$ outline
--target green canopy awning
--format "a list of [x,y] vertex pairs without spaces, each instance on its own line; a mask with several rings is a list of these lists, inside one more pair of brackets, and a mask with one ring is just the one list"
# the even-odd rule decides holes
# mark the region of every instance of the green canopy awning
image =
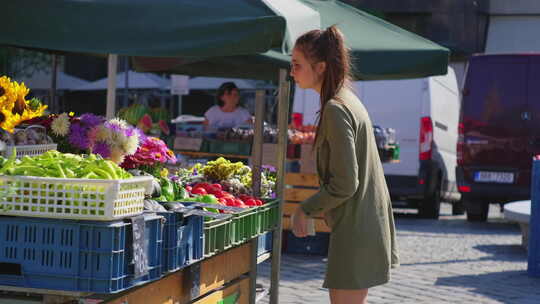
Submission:
[[204,0],[99,0],[86,1],[76,0],[49,0],[45,1],[25,0],[7,1],[2,7],[2,27],[0,27],[0,44],[31,48],[69,52],[139,56],[191,57],[214,56],[218,54],[222,56],[259,53],[282,46],[286,28],[286,19],[271,9],[261,1],[245,0],[228,0],[224,2]]
[[197,60],[187,61],[182,58],[164,58],[142,57],[132,57],[132,67],[136,70],[142,72],[157,72],[164,73],[181,74],[193,76],[206,76],[249,79],[268,80],[277,80],[280,68],[288,69],[290,65],[290,56],[286,55],[274,50],[261,54],[235,56],[204,58]]
[[[338,1],[330,0],[299,0],[303,3],[319,12],[323,29],[336,24],[345,35],[346,44],[350,48],[353,62],[354,78],[368,80],[415,78],[446,74],[449,57],[449,50],[437,44],[374,16]],[[184,58],[133,58],[134,68],[139,71],[150,72],[159,72],[191,75],[276,80],[279,69],[289,67],[291,57],[274,50],[266,53],[246,56],[228,56],[208,58],[191,58],[189,62]]]
[[345,34],[346,42],[351,51],[356,78],[365,80],[386,79],[416,78],[434,75],[442,75],[447,73],[447,69],[449,57],[449,50],[437,44],[374,16],[336,0],[300,0],[305,4],[318,11],[321,17],[321,26],[325,28],[335,24]]

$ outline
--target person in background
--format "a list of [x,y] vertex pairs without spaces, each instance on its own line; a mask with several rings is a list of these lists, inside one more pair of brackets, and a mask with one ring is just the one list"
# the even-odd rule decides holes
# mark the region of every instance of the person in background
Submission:
[[239,105],[240,96],[238,87],[232,82],[225,82],[220,86],[216,97],[217,101],[217,105],[213,106],[206,111],[204,124],[210,129],[231,128],[244,124],[252,124],[252,116],[247,110]]
[[160,98],[158,97],[155,97],[151,98],[148,104],[149,104],[149,114],[151,117],[153,122],[156,123],[160,121],[165,121],[163,122],[169,123],[171,118],[169,117],[171,116],[169,112],[166,108],[162,107]]
[[321,184],[318,192],[300,204],[293,216],[293,232],[298,237],[307,237],[307,217],[323,216],[331,230],[328,252],[328,261],[324,287],[329,289],[331,304],[367,304],[368,288],[387,283],[390,279],[390,268],[398,266],[398,257],[395,236],[395,229],[391,202],[377,148],[371,121],[363,104],[349,88],[350,57],[341,32],[333,26],[325,30],[313,30],[299,37],[293,50],[291,75],[300,88],[316,90],[320,95],[321,111],[314,146],[317,156],[317,171]]

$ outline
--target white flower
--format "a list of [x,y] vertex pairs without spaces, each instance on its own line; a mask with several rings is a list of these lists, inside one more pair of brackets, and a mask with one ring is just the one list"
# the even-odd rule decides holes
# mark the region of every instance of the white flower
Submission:
[[108,121],[108,123],[116,125],[124,129],[128,128],[128,125],[126,121],[122,119],[118,118],[113,118]]
[[126,141],[124,142],[123,147],[126,152],[127,155],[131,155],[135,154],[139,146],[139,140],[138,135],[134,134],[133,135],[128,137]]
[[57,118],[53,120],[51,124],[52,133],[58,136],[64,136],[68,135],[70,127],[70,123],[68,114],[66,113],[61,113]]

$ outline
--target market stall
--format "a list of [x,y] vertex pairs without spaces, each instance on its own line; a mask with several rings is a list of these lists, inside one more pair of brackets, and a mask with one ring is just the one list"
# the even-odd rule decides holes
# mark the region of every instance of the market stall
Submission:
[[[159,226],[168,215],[136,216],[133,210],[122,201],[119,205],[127,208],[119,213],[130,219],[105,229],[113,238],[123,240],[129,230],[132,234],[122,243],[128,247],[111,251],[111,256],[94,264],[92,268],[105,268],[115,275],[105,278],[92,271],[92,275],[72,284],[72,288],[45,285],[37,289],[19,284],[30,284],[32,278],[39,275],[24,276],[20,266],[12,265],[15,279],[0,289],[17,293],[45,295],[42,299],[59,302],[74,299],[91,302],[98,298],[86,293],[103,294],[102,301],[114,303],[127,299],[131,302],[141,301],[141,295],[153,294],[151,290],[158,290],[162,298],[155,298],[155,303],[222,301],[230,299],[231,303],[254,303],[257,295],[255,291],[256,263],[266,258],[272,256],[272,274],[271,303],[278,303],[277,285],[279,278],[281,217],[283,205],[279,202],[284,196],[285,168],[285,148],[287,144],[288,106],[289,84],[285,67],[288,63],[288,57],[280,52],[272,51],[260,55],[273,47],[290,47],[294,37],[308,29],[319,27],[318,22],[313,23],[313,10],[290,10],[298,13],[296,23],[304,26],[287,27],[288,40],[284,38],[285,29],[284,14],[274,13],[280,9],[279,1],[263,1],[275,5],[270,9],[261,3],[237,1],[228,6],[228,10],[212,10],[214,3],[203,1],[186,2],[185,7],[169,1],[153,1],[153,9],[171,14],[169,19],[162,14],[146,14],[147,5],[121,5],[122,1],[99,1],[91,4],[65,0],[53,9],[27,0],[6,7],[12,17],[8,21],[17,22],[6,28],[19,28],[20,32],[14,36],[8,31],[0,36],[0,42],[25,47],[65,51],[138,56],[162,56],[175,58],[157,58],[154,62],[162,63],[170,59],[181,63],[170,67],[188,67],[193,70],[214,67],[214,71],[229,75],[205,75],[236,77],[238,72],[244,75],[272,75],[272,79],[278,79],[279,99],[276,189],[277,203],[267,202],[261,206],[253,206],[244,209],[258,211],[246,215],[235,206],[225,206],[224,213],[214,212],[215,221],[203,222],[204,245],[196,249],[194,244],[186,248],[193,248],[192,259],[186,258],[185,250],[177,250],[180,268],[173,267],[172,274],[163,273],[163,267],[166,255],[167,227],[160,231]],[[118,218],[114,210],[100,210],[103,203],[97,199],[111,195],[102,184],[111,185],[117,196],[124,187],[130,189],[123,199],[128,200],[137,193],[138,202],[146,194],[150,195],[152,178],[145,176],[134,177],[105,161],[102,166],[79,172],[50,168],[56,176],[43,178],[76,179],[59,183],[40,185],[33,177],[28,180],[30,188],[22,190],[17,199],[29,200],[30,206],[11,215],[28,216],[35,210],[49,213],[59,210],[63,210],[81,220],[90,214],[107,215],[107,220]],[[261,169],[263,145],[263,94],[259,93],[257,97],[256,119],[253,142],[252,194],[258,197],[261,190]],[[78,14],[86,5],[85,14],[95,13],[100,21],[111,17],[110,28],[89,33],[90,29],[79,23]],[[176,208],[177,213],[194,213],[188,217],[196,218],[195,210],[200,213],[199,218],[211,218],[210,214],[201,212],[213,212],[218,206],[201,205],[199,201]],[[268,230],[274,230],[273,251],[271,255],[258,256],[258,238],[253,238]],[[60,252],[57,262],[63,265],[57,267],[63,278],[70,278],[73,274],[66,270],[67,266],[81,265],[83,259],[73,259],[68,255]],[[109,101],[114,100],[114,89],[116,70],[116,56],[109,56]],[[47,159],[26,160],[56,166],[52,160],[61,157],[72,163],[76,161],[69,156],[48,152],[40,156]],[[9,159],[14,174],[13,178],[30,175],[15,160]],[[201,23],[196,12],[202,10],[212,12],[216,14],[207,18],[213,22],[207,24]],[[73,212],[64,205],[69,201],[74,206],[81,203],[81,199],[92,200],[85,203],[83,210]],[[97,175],[97,180],[111,180],[95,186],[86,185],[76,178],[93,179]],[[62,20],[62,24],[51,23],[44,29],[39,21],[44,15],[51,16],[50,20]],[[78,193],[81,189],[76,187],[87,187],[99,189],[103,192],[86,194],[84,189],[82,199]],[[94,144],[99,149],[106,150],[116,161],[120,152],[112,153],[113,149],[102,144]],[[76,250],[84,256],[88,252],[102,252],[82,245]],[[228,66],[243,66],[243,69],[216,69],[215,62]],[[142,182],[139,186],[124,185],[122,177]],[[266,74],[246,65],[250,62],[265,67]],[[109,102],[107,123],[115,112],[114,103]],[[46,206],[50,195],[55,197],[54,204],[60,203],[62,207]],[[50,218],[49,226],[43,226],[42,231],[48,231],[59,222]],[[138,24],[152,24],[160,27],[159,31],[138,26]],[[80,228],[67,227],[62,230],[69,237],[71,231],[80,231]],[[52,255],[40,255],[43,262],[53,261]],[[33,257],[34,251],[22,248],[23,255]],[[139,15],[149,19],[135,21],[129,14]],[[229,238],[211,238],[212,233],[219,235],[229,235]],[[33,197],[34,192],[48,196],[42,199]],[[125,16],[126,23],[118,22],[118,14]],[[72,29],[64,36],[58,34],[66,28]],[[433,70],[425,73],[440,73],[441,66]],[[446,50],[439,48],[438,56],[447,54]],[[238,56],[213,58],[217,50],[220,56]],[[190,197],[199,197],[205,194],[191,193]],[[88,161],[87,157],[81,157],[78,163]],[[72,119],[68,115],[62,116],[64,121]],[[46,243],[48,249],[58,243]],[[102,231],[100,227],[92,227],[93,231]],[[126,131],[122,126],[111,129]],[[250,228],[253,222],[260,223],[254,228]],[[128,150],[127,142],[120,149]],[[165,223],[174,222],[174,218],[169,218]],[[305,7],[301,2],[295,3],[301,8]],[[98,137],[107,132],[92,134]],[[224,265],[238,265],[233,269]],[[178,36],[183,39],[175,40],[170,38]],[[223,240],[216,245],[212,240]],[[176,24],[168,24],[162,20],[167,20]],[[245,297],[245,291],[249,291],[249,297]],[[125,133],[119,138],[129,137]],[[218,40],[214,34],[220,33]],[[88,232],[93,237],[102,238]],[[304,11],[307,18],[302,18]],[[36,167],[36,163],[29,164]]]
[[[8,303],[21,293],[42,295],[44,303],[68,303],[73,300],[113,303],[120,297],[129,297],[136,287],[160,280],[147,288],[162,288],[172,279],[161,281],[165,277],[180,277],[187,282],[188,272],[198,275],[188,284],[197,284],[197,288],[184,295],[181,286],[169,291],[189,301],[203,303],[221,297],[238,297],[239,303],[248,303],[252,280],[248,277],[258,258],[269,251],[271,238],[266,233],[274,230],[279,220],[279,202],[275,198],[275,172],[262,172],[257,192],[253,192],[254,174],[249,166],[221,159],[191,168],[170,172],[165,168],[176,161],[174,154],[160,139],[147,136],[139,129],[118,118],[110,119],[88,113],[78,116],[68,113],[42,115],[45,108],[36,100],[25,100],[28,89],[4,76],[0,80],[6,119],[0,125],[2,129],[1,145],[6,157],[0,157],[0,190],[2,198],[0,205],[1,257],[0,287]],[[234,269],[220,267],[224,258]],[[252,239],[263,236],[260,246]],[[217,283],[210,279],[223,276]]]

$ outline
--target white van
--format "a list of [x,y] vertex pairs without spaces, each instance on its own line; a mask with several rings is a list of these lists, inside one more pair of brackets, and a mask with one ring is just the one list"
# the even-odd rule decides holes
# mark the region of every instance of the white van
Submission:
[[[384,169],[388,186],[395,206],[417,208],[421,216],[427,218],[438,218],[441,200],[452,202],[454,214],[463,214],[463,209],[456,183],[455,171],[456,165],[456,149],[460,109],[459,94],[456,78],[453,70],[449,66],[447,75],[417,79],[374,81],[360,81],[354,83],[356,92],[368,111],[373,124],[386,128],[394,128],[400,147],[400,161],[396,163],[384,163]],[[319,106],[318,95],[311,91],[296,89],[295,95],[293,112],[304,113],[304,124],[314,123]]]

